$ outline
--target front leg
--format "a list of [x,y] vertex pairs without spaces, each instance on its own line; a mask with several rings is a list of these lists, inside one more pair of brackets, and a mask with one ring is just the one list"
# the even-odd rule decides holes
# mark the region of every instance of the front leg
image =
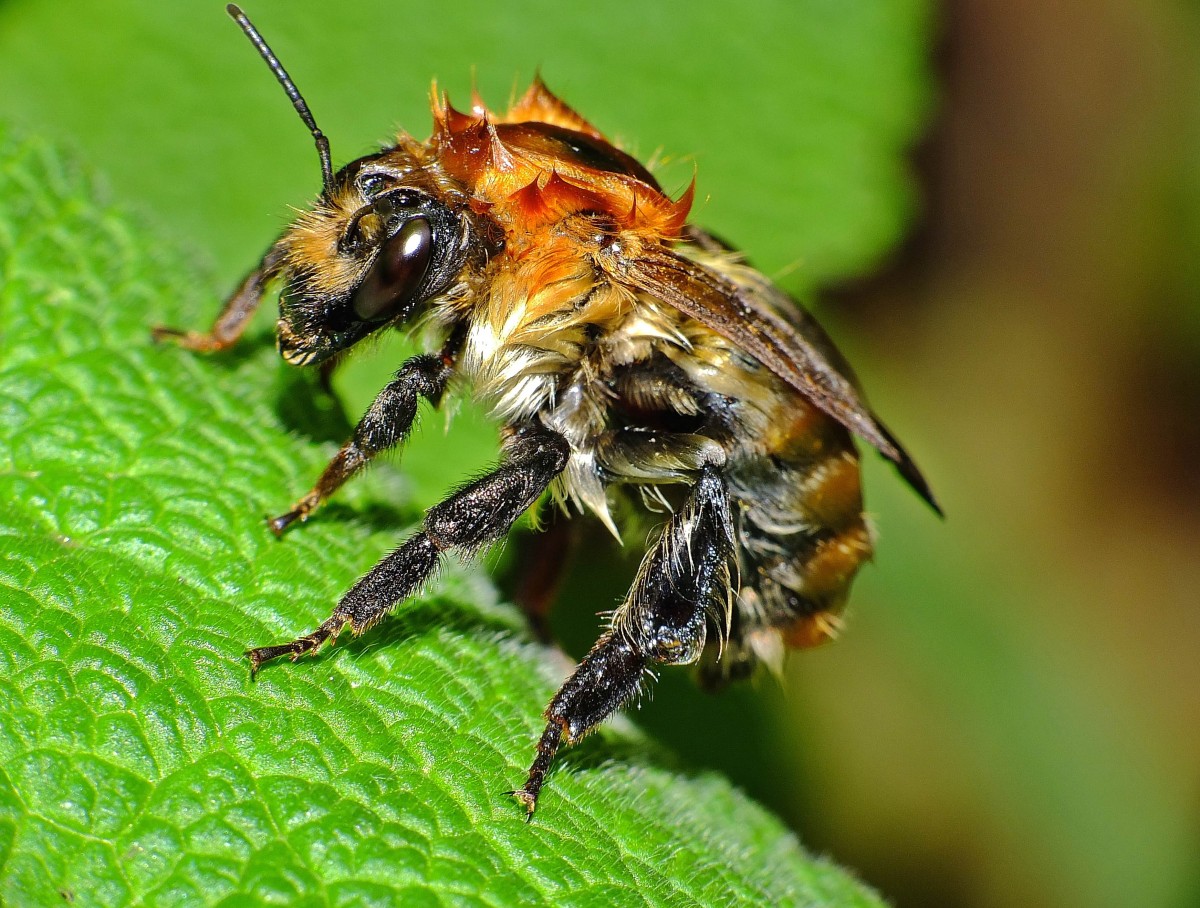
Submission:
[[331,617],[312,633],[285,644],[257,648],[248,651],[253,673],[266,661],[288,654],[294,660],[332,640],[348,625],[356,635],[371,627],[399,602],[414,594],[433,574],[443,552],[456,548],[470,554],[501,538],[564,469],[571,451],[563,435],[538,425],[517,431],[506,445],[506,461],[489,474],[462,487],[427,513],[421,530],[376,565],[349,590],[336,607]]
[[233,346],[241,337],[261,303],[268,285],[279,273],[283,256],[277,243],[270,248],[259,265],[245,277],[237,289],[229,296],[208,332],[189,331],[159,325],[152,329],[152,337],[157,342],[172,342],[186,349],[204,353],[218,352]]
[[545,776],[560,744],[574,744],[636,696],[653,664],[689,664],[698,660],[705,645],[707,626],[710,621],[723,629],[727,626],[730,590],[729,567],[734,550],[733,529],[728,493],[723,477],[715,464],[703,467],[686,503],[668,522],[656,544],[645,556],[627,601],[615,612],[612,624],[556,694],[545,711],[547,724],[523,788],[512,792],[532,817]]
[[312,489],[286,513],[267,521],[271,529],[278,537],[294,522],[307,520],[313,511],[348,480],[359,472],[378,454],[400,443],[410,432],[415,422],[420,397],[424,397],[436,407],[452,374],[452,358],[444,353],[417,356],[406,361],[390,383],[379,394],[357,425],[352,436],[341,448],[326,467]]

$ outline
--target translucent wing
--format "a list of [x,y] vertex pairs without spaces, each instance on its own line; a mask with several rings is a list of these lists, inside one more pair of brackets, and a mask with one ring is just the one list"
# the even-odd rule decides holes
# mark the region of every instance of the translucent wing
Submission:
[[868,408],[851,379],[849,369],[826,336],[811,318],[803,316],[803,332],[764,303],[752,287],[744,286],[711,269],[667,249],[650,247],[621,263],[620,280],[659,299],[724,336],[809,400],[812,404],[875,447],[896,466],[906,481],[940,515],[941,511],[928,484],[915,463],[890,432]]

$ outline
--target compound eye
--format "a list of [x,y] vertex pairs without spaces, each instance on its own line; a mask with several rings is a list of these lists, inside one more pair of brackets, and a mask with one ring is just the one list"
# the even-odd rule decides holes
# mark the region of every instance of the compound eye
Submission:
[[433,231],[428,219],[419,217],[408,220],[384,245],[363,284],[355,295],[353,303],[354,313],[364,321],[380,321],[390,318],[406,304],[411,303],[422,284],[432,259],[433,247]]

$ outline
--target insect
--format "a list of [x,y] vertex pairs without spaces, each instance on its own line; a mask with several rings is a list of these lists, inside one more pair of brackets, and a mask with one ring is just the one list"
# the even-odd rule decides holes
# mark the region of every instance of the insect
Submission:
[[702,680],[715,684],[745,676],[760,662],[777,663],[786,648],[810,647],[835,635],[852,578],[872,553],[872,533],[863,512],[855,434],[879,451],[935,510],[939,507],[916,465],[866,404],[844,359],[813,319],[730,248],[687,220],[693,189],[673,201],[642,166],[551,93],[539,79],[501,116],[477,99],[465,114],[434,88],[432,137],[423,143],[402,132],[393,144],[333,171],[328,142],[284,68],[240,8],[228,10],[275,74],[316,142],[322,169],[322,192],[265,253],[205,334],[157,327],[155,335],[196,351],[220,351],[236,342],[271,285],[279,285],[278,349],[288,364],[325,365],[370,334],[418,322],[431,326],[441,347],[403,363],[307,494],[269,525],[277,534],[305,519],[377,455],[405,441],[423,400],[436,407],[447,392],[469,389],[504,426],[503,461],[488,474],[463,485],[426,513],[422,527],[355,583],[320,627],[291,641],[248,651],[253,672],[269,660],[312,653],[347,629],[361,634],[422,588],[447,552],[472,554],[502,538],[521,514],[546,497],[566,510],[592,513],[616,533],[615,505],[665,505],[669,515],[644,556],[627,597],[545,710],[546,725],[523,787],[512,792],[531,817],[556,750],[576,742],[638,696],[656,666],[698,664]]

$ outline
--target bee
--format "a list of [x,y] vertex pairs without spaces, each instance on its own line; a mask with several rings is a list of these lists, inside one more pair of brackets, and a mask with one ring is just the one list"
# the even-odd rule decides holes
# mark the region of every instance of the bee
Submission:
[[435,350],[404,361],[307,494],[268,524],[277,535],[311,514],[380,453],[405,442],[423,400],[436,408],[448,392],[469,390],[503,426],[503,459],[492,471],[463,485],[426,513],[421,527],[350,588],[321,626],[291,641],[248,650],[252,673],[272,659],[312,654],[347,628],[360,635],[425,586],[447,553],[470,555],[503,538],[521,514],[546,498],[566,512],[590,512],[616,535],[618,509],[666,503],[668,516],[644,555],[628,594],[544,712],[546,723],[525,782],[514,794],[531,817],[556,750],[578,741],[639,695],[657,666],[698,664],[702,680],[718,685],[780,660],[785,649],[811,647],[836,635],[852,579],[872,553],[873,533],[864,513],[855,435],[895,464],[904,480],[939,514],[934,496],[915,463],[868,406],[847,363],[812,317],[731,248],[688,220],[695,184],[672,200],[647,169],[549,91],[540,78],[503,115],[490,111],[476,95],[470,111],[460,112],[434,86],[432,136],[424,143],[403,132],[390,145],[334,171],[328,142],[288,74],[244,13],[232,3],[228,10],[271,69],[315,140],[322,169],[321,194],[287,228],[233,293],[207,333],[155,328],[155,336],[197,351],[220,351],[235,343],[272,285],[280,286],[277,341],[283,360],[298,367],[327,364],[367,337],[420,322],[429,326]]

